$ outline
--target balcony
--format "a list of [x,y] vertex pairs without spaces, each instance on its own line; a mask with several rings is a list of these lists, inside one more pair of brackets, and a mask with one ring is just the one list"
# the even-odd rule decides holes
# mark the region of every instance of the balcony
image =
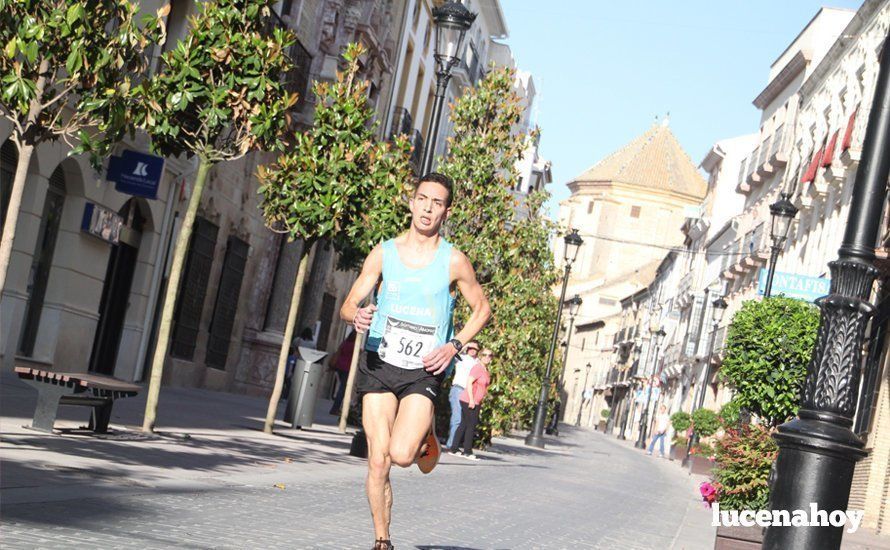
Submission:
[[749,191],[752,186],[762,183],[763,179],[758,172],[758,168],[760,164],[762,144],[754,149],[749,158],[749,163],[747,169],[747,174],[745,180],[749,187]]
[[716,332],[714,332],[712,336],[714,340],[713,345],[713,354],[721,358],[722,360],[725,343],[727,329],[726,325],[722,327],[718,328]]
[[677,305],[681,308],[688,306],[691,302],[692,285],[695,273],[693,271],[689,271],[681,278],[678,284],[677,297]]
[[749,157],[742,160],[739,167],[738,181],[737,184],[736,191],[740,193],[748,193],[751,189],[747,182],[747,169],[750,162],[750,157]]

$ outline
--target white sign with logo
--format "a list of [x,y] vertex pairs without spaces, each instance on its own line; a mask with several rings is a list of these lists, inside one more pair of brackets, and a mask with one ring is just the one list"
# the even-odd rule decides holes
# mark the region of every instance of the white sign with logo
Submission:
[[391,365],[406,369],[418,369],[423,368],[422,358],[434,350],[436,343],[436,326],[424,325],[387,317],[386,324],[378,352],[380,359]]

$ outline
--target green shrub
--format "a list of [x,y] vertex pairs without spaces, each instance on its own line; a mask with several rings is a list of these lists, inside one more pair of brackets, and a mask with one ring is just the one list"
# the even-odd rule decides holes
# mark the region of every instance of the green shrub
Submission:
[[740,407],[737,401],[733,399],[722,406],[718,412],[718,416],[722,427],[726,430],[734,428],[738,426],[740,415]]
[[693,431],[701,438],[707,437],[713,435],[719,429],[720,424],[716,413],[710,409],[700,408],[693,412],[691,416]]
[[691,422],[691,415],[683,411],[679,411],[675,413],[670,417],[671,423],[676,433],[685,433],[690,426]]
[[777,426],[796,414],[799,404],[799,394],[816,338],[819,322],[819,312],[816,307],[803,301],[782,297],[773,297],[768,299],[746,301],[734,316],[728,331],[724,359],[719,375],[735,389],[734,401],[741,407],[747,409],[769,427]]
[[715,451],[714,447],[708,443],[700,441],[691,449],[690,454],[703,456],[708,457],[714,455]]
[[608,418],[610,415],[610,409],[602,409],[601,411],[601,415],[602,419],[608,419]]
[[716,467],[714,471],[714,479],[718,492],[718,498],[721,508],[731,510],[761,510],[767,507],[769,499],[769,490],[768,479],[772,464],[778,454],[778,447],[765,426],[750,424],[737,429],[728,430],[725,436],[718,442],[716,450]]

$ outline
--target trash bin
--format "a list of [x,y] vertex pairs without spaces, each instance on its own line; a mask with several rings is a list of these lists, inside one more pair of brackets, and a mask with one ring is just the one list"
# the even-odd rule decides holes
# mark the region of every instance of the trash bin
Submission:
[[299,358],[292,374],[290,390],[286,406],[284,419],[297,429],[304,427],[310,427],[313,423],[318,390],[323,372],[323,368],[320,362],[327,354],[326,352],[304,347],[299,347]]

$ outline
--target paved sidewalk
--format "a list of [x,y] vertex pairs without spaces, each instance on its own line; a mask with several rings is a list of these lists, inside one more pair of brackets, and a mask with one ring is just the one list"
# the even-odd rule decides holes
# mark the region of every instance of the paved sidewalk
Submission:
[[[0,478],[4,548],[370,548],[372,529],[363,490],[365,463],[347,454],[351,435],[338,434],[324,400],[319,405],[319,425],[297,432],[280,424],[274,437],[260,432],[267,400],[193,389],[163,388],[157,437],[145,437],[139,432],[144,404],[142,398],[124,399],[115,406],[111,436],[96,437],[76,428],[86,423],[87,408],[63,407],[62,435],[49,435],[21,428],[30,421],[36,393],[6,373],[0,375]],[[565,428],[564,434],[542,451],[525,447],[520,437],[499,438],[478,464],[448,456],[432,475],[424,476],[415,468],[394,471],[393,539],[399,550],[542,548],[713,548],[714,533],[709,513],[698,500],[695,480],[670,461],[647,457],[628,444],[589,430]]]

